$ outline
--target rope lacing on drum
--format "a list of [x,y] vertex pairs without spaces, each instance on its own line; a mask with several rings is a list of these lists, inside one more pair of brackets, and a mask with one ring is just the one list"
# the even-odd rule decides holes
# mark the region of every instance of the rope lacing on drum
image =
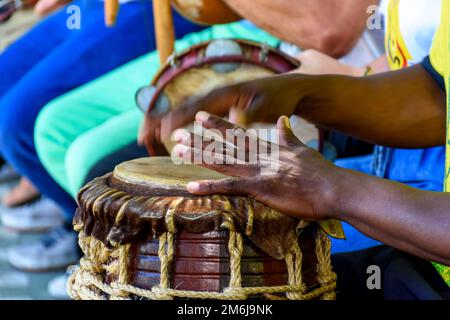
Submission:
[[[308,300],[318,298],[329,300],[335,298],[336,276],[331,268],[329,251],[331,242],[323,231],[318,230],[316,237],[316,252],[318,263],[318,280],[321,286],[309,292],[302,279],[302,253],[297,243],[289,251],[286,256],[289,283],[287,285],[266,287],[242,287],[241,261],[243,250],[243,239],[241,234],[235,231],[230,231],[228,246],[230,254],[230,284],[223,292],[204,292],[180,290],[169,288],[170,265],[173,259],[174,249],[174,234],[168,231],[159,237],[159,246],[158,255],[161,262],[161,278],[160,285],[154,287],[150,290],[139,288],[128,283],[129,279],[128,271],[130,245],[125,245],[115,250],[109,250],[99,241],[91,237],[85,237],[81,232],[80,237],[80,244],[86,256],[80,260],[80,267],[69,277],[68,290],[70,296],[75,299],[86,299],[103,300],[107,299],[124,300],[143,298],[154,300],[164,300],[176,298],[183,298],[229,300],[242,300],[254,295],[263,295],[269,299],[277,299],[281,297],[272,295],[284,293],[287,299],[296,300]],[[108,284],[105,280],[105,263],[112,258],[119,261],[120,270],[118,274],[118,280]],[[168,230],[174,226],[169,218]]]

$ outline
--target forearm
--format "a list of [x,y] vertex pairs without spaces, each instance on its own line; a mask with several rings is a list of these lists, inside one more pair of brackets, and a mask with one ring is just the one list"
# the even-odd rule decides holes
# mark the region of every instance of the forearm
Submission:
[[450,194],[429,192],[414,189],[402,184],[369,176],[343,169],[339,169],[338,178],[335,182],[334,217],[349,223],[365,234],[384,243],[428,260],[450,265]]
[[335,57],[342,56],[352,49],[354,45],[361,35],[366,25],[368,5],[378,4],[378,0],[342,0],[338,1],[332,0],[256,0],[252,1],[232,0],[225,0],[226,3],[242,16],[274,35],[284,40],[295,44],[304,49],[315,49]]
[[403,148],[418,148],[435,146],[444,144],[446,127],[445,94],[427,72],[420,65],[400,71],[384,73],[370,77],[363,78],[339,76],[295,76],[289,81],[291,86],[297,86],[299,95],[296,113],[307,120],[320,126],[345,133],[363,140],[377,144]]

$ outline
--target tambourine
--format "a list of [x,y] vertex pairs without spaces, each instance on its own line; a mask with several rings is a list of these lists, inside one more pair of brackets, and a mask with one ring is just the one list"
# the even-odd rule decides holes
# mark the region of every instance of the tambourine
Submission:
[[[294,300],[335,299],[336,276],[331,268],[329,232],[319,223],[291,218],[250,198],[221,196],[194,196],[186,191],[186,184],[193,180],[215,180],[224,178],[223,174],[195,165],[174,165],[170,158],[153,157],[134,160],[118,165],[112,173],[96,179],[81,189],[78,198],[79,207],[74,218],[74,229],[79,232],[79,243],[84,255],[68,283],[69,294],[75,299],[220,299],[290,299]],[[330,222],[339,227],[339,222]]]
[[230,39],[220,39],[199,44],[171,57],[167,63],[160,70],[153,80],[151,86],[141,88],[136,95],[136,102],[138,106],[144,113],[163,114],[172,110],[185,100],[194,96],[204,95],[219,87],[272,75],[286,73],[300,67],[299,61],[267,45],[246,40]]
[[253,80],[264,77],[290,72],[300,66],[299,61],[265,44],[245,40],[233,39],[218,39],[199,44],[171,57],[154,78],[151,84],[138,90],[136,96],[136,103],[143,112],[150,116],[161,116],[175,109],[188,99],[204,96],[215,89],[240,82]]

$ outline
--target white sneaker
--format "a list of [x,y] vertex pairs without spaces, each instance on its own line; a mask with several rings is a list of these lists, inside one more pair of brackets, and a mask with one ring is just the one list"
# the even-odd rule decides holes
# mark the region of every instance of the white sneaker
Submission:
[[8,259],[11,265],[16,268],[21,270],[34,272],[35,271],[47,271],[63,269],[70,265],[78,262],[79,256],[77,241],[77,237],[74,232],[70,232],[63,228],[59,228],[45,236],[39,242],[21,245],[11,248],[8,252]]
[[48,284],[48,291],[50,295],[54,298],[59,299],[70,299],[70,298],[67,292],[67,286],[68,276],[69,275],[65,274],[52,279]]
[[12,208],[4,208],[0,215],[2,224],[5,228],[20,232],[44,232],[60,226],[65,222],[64,217],[61,209],[52,201],[46,198],[41,198],[35,202],[23,206]]

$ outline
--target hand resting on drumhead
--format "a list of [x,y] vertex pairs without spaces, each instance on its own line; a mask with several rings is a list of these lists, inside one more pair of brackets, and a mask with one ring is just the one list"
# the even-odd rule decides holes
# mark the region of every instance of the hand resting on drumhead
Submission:
[[[300,213],[303,218],[318,220],[328,218],[333,208],[323,206],[334,201],[323,201],[323,198],[333,194],[330,189],[334,185],[331,180],[335,178],[332,172],[333,164],[322,157],[320,153],[308,147],[298,140],[292,132],[288,117],[281,117],[277,124],[279,135],[280,148],[275,157],[270,152],[274,150],[273,145],[254,136],[259,144],[258,150],[250,150],[248,140],[244,151],[246,160],[251,158],[249,153],[255,151],[253,163],[249,161],[246,165],[230,164],[232,165],[222,164],[234,157],[228,154],[226,148],[222,148],[223,154],[217,150],[210,156],[216,159],[201,164],[206,167],[231,176],[241,177],[237,179],[232,178],[220,181],[206,181],[188,185],[189,191],[198,194],[232,194],[252,197],[284,213],[298,217]],[[196,146],[193,141],[205,141],[184,129],[179,129],[174,135],[179,144],[175,146],[172,154],[191,162],[194,153],[204,154],[201,159],[205,159],[207,155],[205,150],[209,144],[204,142]],[[218,129],[223,136],[227,136],[227,129],[236,130],[240,128],[218,117],[210,115],[204,112],[200,112],[196,119],[205,129]],[[262,153],[261,143],[268,145]],[[264,169],[275,169],[271,171],[267,170],[265,175],[261,175]],[[226,143],[234,143],[232,138]],[[246,132],[242,128],[242,133]]]
[[[402,184],[366,175],[337,167],[323,158],[319,153],[307,147],[293,135],[287,117],[281,117],[277,123],[280,145],[278,159],[258,157],[262,164],[227,164],[201,163],[206,167],[234,177],[216,181],[195,181],[188,184],[188,191],[197,195],[210,195],[219,194],[245,196],[253,198],[288,215],[300,218],[317,220],[331,218],[346,221],[369,236],[399,249],[423,258],[445,264],[450,266],[450,236],[448,229],[450,222],[450,194],[421,191]],[[203,152],[209,145],[203,142],[199,147],[193,144],[194,139],[193,134],[181,129],[173,135],[179,142],[173,152],[184,159],[190,160],[193,154]],[[218,117],[200,111],[196,119],[206,129],[217,129],[223,133],[228,129],[235,131],[240,128]],[[267,161],[277,161],[279,170],[272,175],[259,175],[263,165],[267,165]],[[221,153],[214,158],[221,159]]]

